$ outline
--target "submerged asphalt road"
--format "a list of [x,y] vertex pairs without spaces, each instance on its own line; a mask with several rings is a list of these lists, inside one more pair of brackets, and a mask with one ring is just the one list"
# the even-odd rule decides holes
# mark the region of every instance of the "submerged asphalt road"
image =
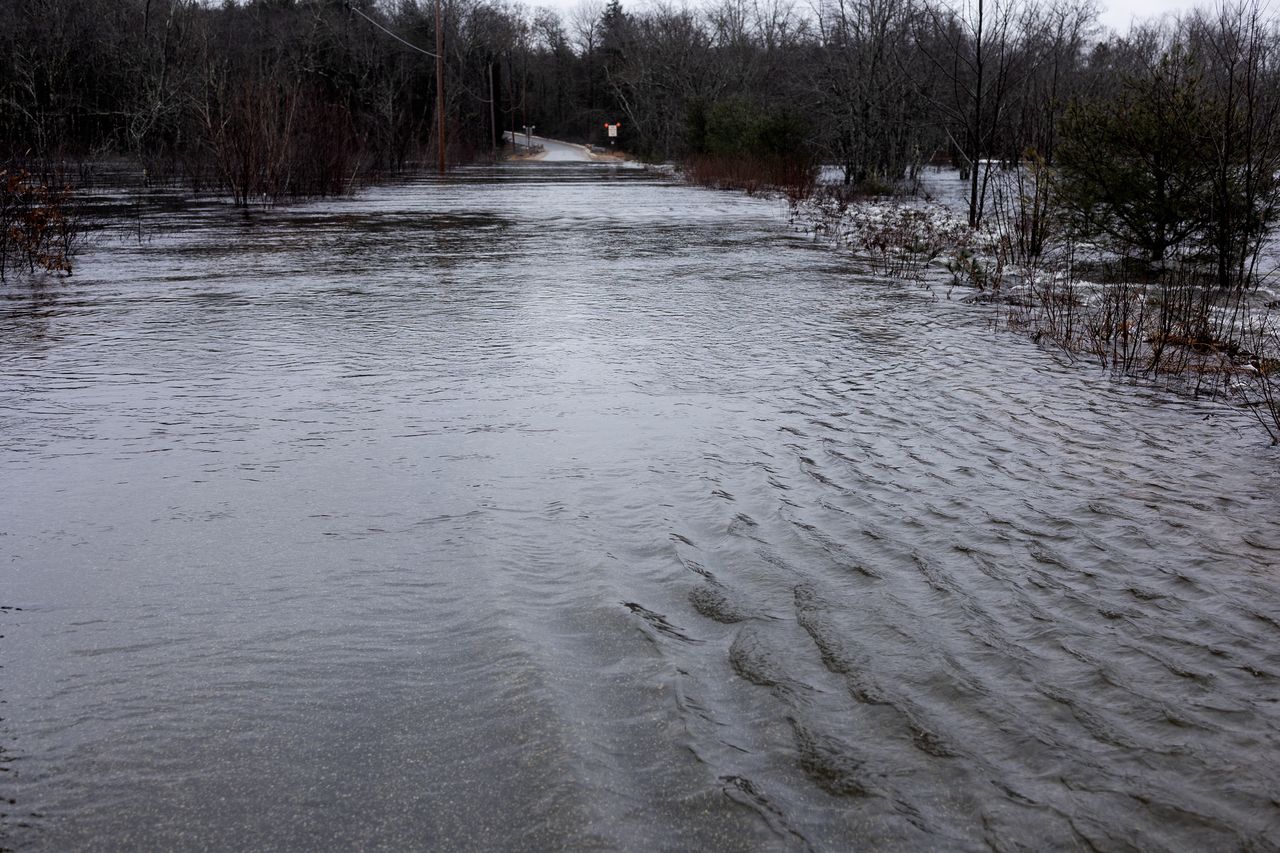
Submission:
[[615,166],[545,164],[470,170],[324,202],[249,211],[108,193],[122,224],[87,249],[73,279],[0,285],[0,602],[0,686],[0,845],[27,850],[429,850],[1276,849],[1280,825],[1279,461],[1239,412],[1118,383],[989,327],[983,310],[863,273],[856,263],[789,232],[781,204],[680,186]]

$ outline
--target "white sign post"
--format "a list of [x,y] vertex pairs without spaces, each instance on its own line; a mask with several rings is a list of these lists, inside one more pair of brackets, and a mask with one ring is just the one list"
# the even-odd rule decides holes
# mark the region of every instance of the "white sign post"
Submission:
[[610,123],[605,123],[605,127],[607,131],[607,134],[610,139],[611,145],[617,144],[615,141],[618,136],[618,132],[621,125],[620,123],[608,124]]

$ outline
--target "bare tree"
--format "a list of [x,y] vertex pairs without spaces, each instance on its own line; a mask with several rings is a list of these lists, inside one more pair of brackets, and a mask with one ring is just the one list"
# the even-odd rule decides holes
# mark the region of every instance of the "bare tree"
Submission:
[[826,0],[817,8],[820,42],[817,87],[820,94],[819,108],[830,123],[825,147],[843,166],[845,183],[893,187],[919,153],[915,119],[919,100],[904,57],[912,48],[911,25],[918,12],[911,0]]
[[1010,106],[1033,63],[1023,44],[1033,8],[1029,3],[1020,5],[1010,0],[965,0],[956,8],[925,7],[918,36],[919,49],[939,82],[931,101],[943,116],[945,132],[962,159],[962,173],[969,181],[968,217],[971,228],[982,222],[993,155]]
[[1213,220],[1208,235],[1218,286],[1226,291],[1254,281],[1263,241],[1280,210],[1280,60],[1280,39],[1274,23],[1265,19],[1263,5],[1256,0],[1224,4],[1211,14],[1195,13],[1185,22],[1190,48],[1203,58],[1201,64],[1213,87],[1216,119],[1208,124],[1212,173]]

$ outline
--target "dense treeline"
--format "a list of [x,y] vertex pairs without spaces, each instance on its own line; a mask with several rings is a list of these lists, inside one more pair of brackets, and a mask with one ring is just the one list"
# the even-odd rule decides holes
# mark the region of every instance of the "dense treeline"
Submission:
[[[491,0],[443,0],[446,147],[454,163],[489,155],[505,130],[534,125],[544,134],[600,144],[606,120],[623,123],[622,144],[645,157],[685,159],[709,171],[757,166],[783,176],[818,161],[841,166],[846,183],[870,191],[909,188],[924,164],[946,161],[966,178],[970,226],[980,225],[993,206],[994,172],[1020,162],[1055,178],[1052,204],[1044,181],[1021,229],[1029,251],[1037,251],[1052,208],[1071,211],[1077,227],[1108,237],[1153,265],[1188,249],[1213,256],[1222,284],[1247,276],[1275,213],[1280,155],[1278,29],[1257,4],[1229,5],[1117,34],[1102,33],[1092,0],[818,0],[804,7],[788,0],[715,0],[697,8],[660,3],[638,8],[587,0],[567,16]],[[238,199],[341,192],[360,174],[430,158],[437,145],[435,63],[420,50],[435,46],[434,6],[417,0],[227,0],[219,5],[191,0],[11,0],[0,6],[0,154],[25,166],[108,152],[135,156],[154,178],[175,175],[226,190]]]
[[[411,45],[435,44],[433,9],[406,2],[384,11],[366,0],[352,9],[342,2],[274,0],[213,6],[192,0],[14,0],[0,5],[0,155],[35,166],[108,153],[135,156],[154,178],[177,174],[199,183],[216,182],[242,201],[250,197],[338,192],[358,173],[372,169],[395,169],[436,151],[434,62],[376,27],[381,25]],[[491,147],[491,117],[511,114],[509,98],[490,108],[511,66],[524,24],[517,14],[488,4],[451,3],[445,18],[447,145],[451,158],[464,161]]]

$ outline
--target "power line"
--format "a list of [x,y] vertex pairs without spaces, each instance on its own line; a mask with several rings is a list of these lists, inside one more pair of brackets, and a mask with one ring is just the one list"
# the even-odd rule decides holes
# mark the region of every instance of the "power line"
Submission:
[[359,15],[371,24],[386,34],[402,44],[431,58],[438,59],[438,55],[422,48],[406,40],[390,30],[366,14],[361,10],[353,5],[346,3],[347,8]]
[[443,176],[446,172],[446,144],[443,43],[441,0],[435,0],[435,24],[436,52],[430,52],[406,40],[390,30],[354,6],[348,0],[344,0],[344,6],[358,14],[373,26],[402,44],[418,52],[435,60],[438,128],[437,145],[439,157],[439,173]]

